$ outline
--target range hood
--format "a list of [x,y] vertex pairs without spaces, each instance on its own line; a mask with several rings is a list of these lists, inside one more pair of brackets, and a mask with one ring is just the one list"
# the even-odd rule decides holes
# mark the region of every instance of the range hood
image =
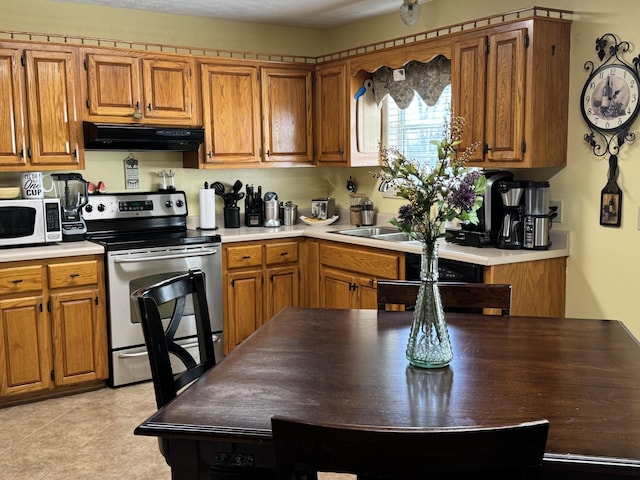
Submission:
[[133,125],[124,125],[85,122],[83,124],[85,150],[124,150],[147,151],[196,151],[204,140],[204,128],[189,128],[165,126]]

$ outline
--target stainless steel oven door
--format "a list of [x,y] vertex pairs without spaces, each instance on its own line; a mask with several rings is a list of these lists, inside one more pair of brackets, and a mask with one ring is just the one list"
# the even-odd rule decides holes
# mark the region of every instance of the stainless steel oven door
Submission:
[[[216,354],[222,359],[222,339],[223,319],[222,306],[221,251],[219,244],[199,244],[201,245],[167,247],[107,252],[107,265],[111,367],[110,384],[116,386],[151,379],[141,325],[138,322],[137,316],[130,299],[131,293],[140,288],[187,271],[191,268],[199,268],[204,272],[212,331],[216,337]],[[192,306],[186,305],[185,316],[175,337],[188,344],[194,342],[195,328]],[[172,312],[168,308],[166,321]]]

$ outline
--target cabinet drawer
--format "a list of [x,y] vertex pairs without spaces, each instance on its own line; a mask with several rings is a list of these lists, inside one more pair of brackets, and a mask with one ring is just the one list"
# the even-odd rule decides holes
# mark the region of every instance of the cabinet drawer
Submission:
[[400,266],[401,262],[398,254],[387,253],[374,250],[365,250],[347,247],[328,245],[322,245],[320,249],[320,263],[323,265],[364,274],[372,275],[381,278],[396,279],[400,278]]
[[254,266],[262,266],[262,245],[247,245],[245,246],[237,246],[227,247],[226,252],[227,268],[236,268]]
[[270,265],[277,264],[289,263],[298,261],[298,242],[281,242],[283,243],[269,244],[265,246],[266,264]]
[[49,288],[55,288],[94,284],[98,284],[98,263],[96,259],[90,261],[85,261],[48,265],[49,283]]
[[11,294],[32,291],[40,291],[43,287],[43,268],[39,265],[31,266],[10,268],[0,269],[0,294]]

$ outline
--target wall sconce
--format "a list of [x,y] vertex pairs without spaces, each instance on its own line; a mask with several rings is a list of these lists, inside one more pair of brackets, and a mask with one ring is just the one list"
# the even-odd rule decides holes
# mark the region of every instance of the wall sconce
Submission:
[[402,20],[407,26],[411,26],[419,19],[420,13],[421,8],[417,0],[403,0],[403,4],[400,8],[400,16]]

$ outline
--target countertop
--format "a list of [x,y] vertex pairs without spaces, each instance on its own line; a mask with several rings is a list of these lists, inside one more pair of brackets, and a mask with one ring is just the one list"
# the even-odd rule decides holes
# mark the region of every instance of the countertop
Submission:
[[[280,238],[305,237],[336,241],[353,245],[373,247],[396,251],[421,254],[421,247],[419,242],[395,242],[331,233],[338,230],[354,227],[340,217],[334,224],[322,226],[310,226],[299,221],[296,225],[273,228],[257,227],[247,227],[243,225],[239,228],[229,228],[219,227],[215,232],[220,235],[223,243],[276,239]],[[569,232],[551,229],[550,234],[552,245],[548,250],[509,250],[486,247],[482,248],[452,244],[447,242],[443,239],[439,239],[439,256],[443,258],[487,266],[532,261],[569,256]],[[198,220],[195,216],[187,223],[193,228],[197,228]],[[378,226],[390,226],[390,223],[378,223]]]
[[83,255],[104,254],[104,249],[101,245],[88,241],[77,241],[75,242],[61,242],[42,246],[22,247],[0,249],[0,262],[20,261],[75,256]]

